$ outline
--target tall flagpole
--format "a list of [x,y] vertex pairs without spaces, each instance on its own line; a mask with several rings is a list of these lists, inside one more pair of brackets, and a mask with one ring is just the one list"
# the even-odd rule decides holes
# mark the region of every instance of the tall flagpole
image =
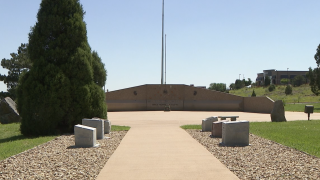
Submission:
[[163,43],[164,37],[163,38],[164,32],[164,0],[163,0],[162,9],[162,44],[161,59],[161,84],[163,84],[163,56],[164,52],[162,51],[164,51],[163,49],[164,47],[163,48],[164,44],[163,46],[164,41]]
[[165,85],[166,83],[166,33],[165,35]]

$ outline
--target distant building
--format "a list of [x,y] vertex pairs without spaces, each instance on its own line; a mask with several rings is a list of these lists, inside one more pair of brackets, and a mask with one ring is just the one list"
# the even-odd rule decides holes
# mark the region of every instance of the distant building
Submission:
[[263,70],[263,73],[258,73],[257,75],[256,82],[258,86],[264,84],[264,80],[266,76],[269,76],[271,80],[271,84],[279,85],[282,78],[283,79],[289,79],[290,81],[294,79],[295,76],[300,75],[306,78],[306,83],[308,83],[308,81],[306,77],[306,75],[308,72],[309,71],[304,71],[280,70],[279,71],[274,69],[269,69],[271,70]]

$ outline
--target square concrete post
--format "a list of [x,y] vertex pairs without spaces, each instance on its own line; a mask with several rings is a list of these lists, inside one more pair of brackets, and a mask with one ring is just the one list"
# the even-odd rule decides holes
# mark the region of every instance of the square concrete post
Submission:
[[79,125],[75,125],[74,127],[75,145],[75,146],[80,147],[92,147],[96,146],[96,128],[88,127],[90,126]]
[[228,120],[224,120],[220,121],[216,121],[212,123],[212,132],[211,136],[213,137],[220,138],[222,137],[222,123],[224,122],[228,122]]
[[212,131],[212,123],[219,120],[218,119],[216,116],[211,116],[213,117],[209,117],[207,118],[202,120],[202,132]]
[[109,134],[111,131],[111,121],[107,120],[104,120],[104,134]]
[[230,122],[223,122],[222,125],[222,142],[221,144],[225,146],[248,146],[249,144],[249,121],[232,121]]
[[97,139],[103,139],[104,137],[104,120],[98,119],[82,119],[82,124],[88,126],[96,128],[96,135]]

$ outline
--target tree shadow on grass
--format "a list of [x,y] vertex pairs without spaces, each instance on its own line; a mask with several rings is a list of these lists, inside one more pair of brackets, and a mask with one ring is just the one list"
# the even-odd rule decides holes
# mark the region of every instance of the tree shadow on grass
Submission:
[[14,136],[6,138],[0,139],[0,144],[3,143],[14,141],[28,139],[32,139],[37,137],[27,137],[23,135],[16,135],[18,136]]

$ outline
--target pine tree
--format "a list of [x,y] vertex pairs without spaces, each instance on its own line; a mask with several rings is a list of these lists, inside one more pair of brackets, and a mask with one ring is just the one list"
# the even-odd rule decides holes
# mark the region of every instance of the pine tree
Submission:
[[61,132],[72,132],[75,124],[81,123],[82,118],[88,118],[97,117],[106,118],[107,114],[106,105],[104,101],[105,97],[104,93],[101,87],[102,82],[96,83],[94,80],[94,74],[98,74],[102,75],[104,73],[95,73],[93,68],[95,63],[87,38],[86,23],[82,20],[85,13],[79,0],[42,0],[37,16],[37,22],[29,34],[29,40],[28,53],[33,66],[28,72],[24,73],[20,79],[17,90],[18,106],[18,110],[22,118],[21,125],[21,132],[25,135],[42,135],[53,134]]
[[251,97],[256,97],[256,94],[254,90],[253,91]]
[[291,85],[287,85],[285,89],[285,94],[287,95],[291,95],[292,93],[292,86]]
[[96,51],[92,51],[93,63],[92,63],[94,74],[93,76],[94,82],[102,88],[105,84],[106,80],[106,71],[104,67],[104,65],[101,60],[101,59]]
[[28,56],[27,49],[28,44],[24,44],[22,42],[18,49],[18,53],[10,53],[11,57],[12,58],[8,59],[3,58],[1,61],[1,66],[6,69],[8,70],[8,75],[1,75],[0,73],[0,81],[3,81],[7,86],[7,93],[2,92],[0,96],[3,98],[5,98],[1,95],[9,96],[11,99],[15,100],[16,98],[16,89],[20,75],[22,72],[27,71],[32,67],[32,65],[30,61]]

